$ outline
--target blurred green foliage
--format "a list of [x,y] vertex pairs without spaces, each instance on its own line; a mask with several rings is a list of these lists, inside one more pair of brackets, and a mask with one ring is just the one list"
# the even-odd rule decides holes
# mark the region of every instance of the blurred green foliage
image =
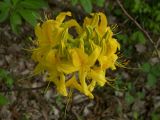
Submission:
[[71,0],[71,4],[74,6],[78,4],[79,3],[83,8],[86,13],[91,13],[93,8],[93,5],[95,5],[99,7],[103,7],[104,5],[105,0]]
[[[7,87],[11,88],[13,85],[14,81],[8,71],[5,70],[0,68],[0,82],[4,82]],[[3,105],[8,104],[9,101],[4,95],[0,94],[0,106]]]
[[151,65],[150,63],[146,62],[147,63],[143,63],[142,68],[143,72],[147,75],[147,80],[146,84],[150,87],[155,87],[158,79],[160,76],[159,72],[160,74],[160,64]]
[[18,34],[20,32],[19,28],[20,30],[20,25],[22,24],[22,20],[24,20],[30,24],[30,25],[34,26],[37,22],[37,18],[40,18],[40,14],[39,14],[38,10],[44,7],[47,7],[47,3],[45,1],[41,0],[2,0],[4,1],[0,1],[0,23],[4,22],[8,19],[10,20],[10,24],[12,29],[14,33]]
[[147,28],[152,31],[156,33],[160,33],[160,23],[159,25],[160,21],[160,4],[159,0],[124,0],[124,3],[125,7],[128,11],[128,12],[132,13],[133,16],[137,17],[138,22],[143,26],[145,27],[143,28]]
[[8,99],[4,96],[1,94],[0,95],[0,106],[5,105],[8,103]]
[[5,70],[0,68],[0,81],[4,82],[7,86],[7,87],[11,88],[13,85],[14,81],[12,77],[11,76],[8,71]]

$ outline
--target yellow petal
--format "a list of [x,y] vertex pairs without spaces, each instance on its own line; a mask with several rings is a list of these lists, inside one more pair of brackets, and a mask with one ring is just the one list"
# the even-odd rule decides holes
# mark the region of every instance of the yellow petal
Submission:
[[[45,40],[42,40],[46,42],[46,44],[51,44],[52,40],[54,36],[53,34],[54,26],[54,22],[55,24],[54,20],[48,20],[46,21],[42,24],[42,28],[41,28],[43,32],[43,35],[46,37]],[[42,44],[43,44],[43,43],[42,42]]]
[[38,23],[35,27],[35,34],[38,39],[38,40],[43,41],[47,38],[46,37],[43,32],[40,26],[40,23]]
[[87,93],[88,90],[87,85],[85,79],[86,81],[86,76],[87,74],[85,70],[83,69],[82,68],[79,72],[79,79],[82,86],[84,92]]
[[92,80],[96,81],[100,86],[102,86],[106,83],[105,72],[106,71],[100,70],[91,70],[88,74],[88,76],[92,78]]
[[96,83],[95,79],[94,81],[93,79],[90,84],[88,86],[89,91],[91,91],[92,92],[95,87]]
[[50,71],[47,72],[49,72],[47,77],[47,81],[51,81],[52,82],[57,86],[59,83],[59,78],[58,80],[59,76],[59,72],[55,69],[54,69]]
[[[50,70],[54,69],[58,69],[56,68],[57,66],[59,61],[58,60],[58,56],[56,56],[57,53],[56,52],[58,51],[54,50],[50,50],[46,57],[46,62],[45,63],[46,67]],[[53,65],[54,65],[54,66],[53,67]]]
[[82,49],[78,48],[70,50],[70,55],[71,53],[73,65],[77,67],[80,66],[84,66],[88,64],[87,62],[88,60],[88,55],[85,53],[84,52]]
[[75,72],[76,70],[77,72],[79,68],[78,68],[74,66],[70,63],[59,63],[57,67],[57,70],[61,72],[65,72],[63,73],[68,74]]
[[102,36],[105,34],[107,25],[107,20],[105,14],[100,12],[101,13],[97,13],[100,15],[100,23],[98,28],[99,32]]
[[94,28],[98,25],[99,21],[99,17],[97,13],[93,14],[92,12],[91,17],[92,18],[86,17],[84,20],[83,27],[87,27],[89,25],[93,27]]
[[42,64],[39,63],[34,69],[33,74],[36,75],[41,73],[44,72],[45,68]]
[[109,39],[106,44],[106,55],[111,54],[112,54],[116,53],[117,49],[120,49],[120,44],[118,43],[116,39],[112,38],[113,39]]
[[66,83],[66,87],[69,87],[74,88],[80,91],[81,92],[83,92],[82,86],[77,82],[76,77],[74,74],[71,79],[69,79]]
[[32,59],[39,62],[41,61],[42,62],[45,57],[48,53],[50,49],[50,46],[44,46],[42,47],[38,47],[40,48],[33,49],[32,55]]
[[92,18],[86,17],[85,18],[83,23],[83,27],[87,27],[86,26],[91,24],[92,20]]
[[82,33],[82,29],[80,25],[78,24],[76,20],[72,19],[70,20],[65,22],[63,26],[63,27],[68,28],[75,27],[78,34],[81,34]]
[[81,86],[82,86],[83,92],[85,95],[90,96],[91,93],[90,92],[88,89],[88,87],[86,81],[87,72],[82,68],[79,72],[79,78]]
[[116,54],[112,54],[108,56],[100,56],[98,59],[100,63],[102,69],[104,70],[110,68],[115,69],[115,63],[118,58]]
[[63,22],[66,16],[71,16],[71,12],[62,12],[56,17],[56,21],[60,22],[61,24]]
[[101,50],[101,48],[97,46],[96,45],[95,49],[88,58],[88,62],[89,66],[93,66],[95,63],[100,54]]
[[78,54],[75,49],[71,49],[73,50],[70,50],[70,52],[72,59],[73,65],[77,67],[81,65],[81,62]]
[[59,82],[57,86],[57,91],[64,96],[67,96],[68,94],[66,88],[65,82],[65,78],[64,74],[60,73],[60,78]]
[[91,14],[93,15],[91,25],[94,29],[98,24],[99,22],[99,16],[96,12],[95,14]]

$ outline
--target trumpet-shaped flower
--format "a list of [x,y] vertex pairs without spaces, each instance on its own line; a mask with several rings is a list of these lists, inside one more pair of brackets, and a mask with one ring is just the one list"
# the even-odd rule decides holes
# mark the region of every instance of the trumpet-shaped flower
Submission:
[[[66,16],[71,16],[71,12],[62,12],[57,16],[55,20],[53,19],[48,20],[41,24],[40,23],[35,27],[36,41],[36,48],[33,49],[32,55],[32,59],[37,62],[37,66],[35,67],[34,72],[36,74],[47,72],[47,80],[53,82],[56,86],[58,92],[64,96],[68,96],[68,88],[72,88],[76,89],[87,96],[93,98],[92,92],[97,85],[102,86],[106,83],[109,83],[106,79],[106,70],[110,68],[112,69],[116,69],[115,65],[118,58],[116,53],[118,48],[120,50],[120,45],[114,37],[113,39],[113,33],[111,29],[108,25],[106,17],[103,13],[91,13],[90,17],[86,17],[82,26],[78,24],[76,20],[72,19],[68,20],[65,20]],[[72,28],[75,28],[74,35],[68,31],[73,31]],[[66,77],[69,75],[73,76],[70,78]]]

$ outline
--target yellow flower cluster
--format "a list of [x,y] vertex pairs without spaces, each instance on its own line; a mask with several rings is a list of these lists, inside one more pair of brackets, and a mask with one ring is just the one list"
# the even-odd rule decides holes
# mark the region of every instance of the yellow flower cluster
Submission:
[[[115,38],[113,38],[113,33],[108,25],[106,17],[103,13],[93,13],[88,17],[85,18],[82,26],[78,24],[76,20],[73,19],[65,20],[66,16],[71,16],[71,12],[62,12],[57,16],[55,20],[51,19],[44,22],[42,24],[38,24],[35,28],[35,33],[37,38],[35,44],[36,42],[37,47],[33,49],[32,59],[38,63],[34,70],[34,74],[47,73],[47,79],[55,84],[58,92],[64,96],[68,96],[68,88],[73,88],[79,91],[89,97],[93,98],[92,92],[96,85],[104,86],[104,84],[108,82],[105,76],[105,71],[110,68],[115,70],[115,64],[118,57],[116,51],[121,47]],[[67,76],[71,76],[70,78]]]

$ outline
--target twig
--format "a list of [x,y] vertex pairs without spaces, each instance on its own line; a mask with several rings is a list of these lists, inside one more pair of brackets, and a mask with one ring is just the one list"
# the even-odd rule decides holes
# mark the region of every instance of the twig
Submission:
[[116,0],[118,4],[126,16],[139,28],[144,34],[153,45],[159,59],[160,61],[160,56],[158,52],[158,50],[155,43],[150,36],[146,30],[133,18],[125,9],[121,3],[120,0]]
[[156,44],[157,49],[158,48],[160,44],[160,36]]
[[44,85],[38,87],[28,88],[24,88],[20,87],[11,89],[8,89],[0,90],[1,93],[6,92],[19,91],[29,91],[42,89],[48,86],[46,85],[48,84],[44,84]]

